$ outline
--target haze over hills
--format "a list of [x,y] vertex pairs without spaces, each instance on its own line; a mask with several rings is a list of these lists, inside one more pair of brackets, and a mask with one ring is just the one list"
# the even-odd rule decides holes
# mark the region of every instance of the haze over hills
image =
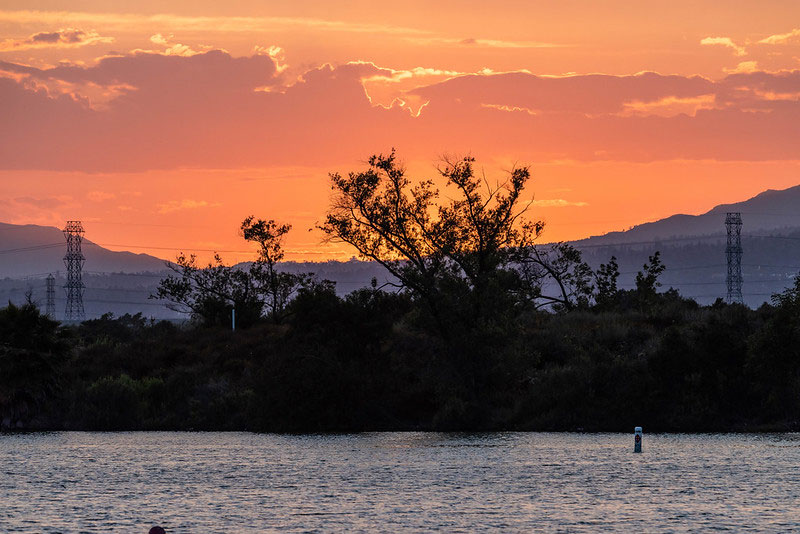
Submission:
[[[15,225],[0,222],[0,278],[17,278],[41,274],[54,273],[65,270],[63,259],[66,249],[66,242],[62,230],[54,227],[33,225]],[[86,269],[91,271],[132,273],[164,270],[164,260],[145,254],[140,254],[124,251],[112,251],[95,244],[89,239],[83,239],[82,250],[87,262]]]
[[660,250],[662,260],[667,268],[660,278],[664,288],[675,287],[683,296],[692,297],[704,305],[726,296],[727,290],[726,282],[727,268],[725,249],[727,236],[725,222],[727,212],[740,212],[743,220],[741,239],[743,250],[742,266],[744,303],[752,307],[757,307],[791,284],[800,267],[800,186],[795,186],[784,190],[768,190],[742,202],[718,205],[700,216],[679,214],[657,221],[638,225],[624,232],[614,232],[574,242],[583,252],[585,259],[594,267],[609,260],[612,255],[617,257],[621,272],[620,283],[623,288],[633,288],[635,274],[656,250]]
[[[706,305],[726,295],[725,216],[728,211],[742,212],[743,278],[744,302],[755,308],[792,283],[800,265],[800,185],[782,191],[768,190],[743,202],[719,205],[701,215],[675,215],[658,221],[641,224],[623,232],[614,232],[573,242],[594,269],[615,255],[620,266],[620,285],[624,288],[633,288],[635,274],[655,251],[659,250],[667,268],[661,277],[663,288],[674,287],[684,295]],[[83,250],[87,258],[84,277],[87,288],[85,298],[87,318],[109,312],[117,314],[139,312],[157,318],[179,318],[183,316],[148,298],[165,272],[164,260],[149,255],[110,251],[85,240]],[[61,272],[57,280],[56,309],[58,314],[63,308],[63,257],[65,250],[64,237],[58,228],[40,226],[0,224],[0,279],[0,301],[21,302],[28,288],[39,302],[44,302],[44,277],[50,272]],[[319,278],[336,281],[339,295],[370,285],[374,277],[379,284],[388,280],[387,272],[377,264],[352,260],[347,262],[288,262],[282,265],[287,271],[316,273]]]
[[657,221],[637,225],[626,231],[610,232],[601,236],[596,236],[574,242],[596,244],[647,241],[676,237],[725,234],[724,220],[727,212],[741,212],[744,224],[743,231],[750,234],[760,231],[789,230],[793,228],[800,228],[800,185],[783,190],[767,190],[747,200],[736,203],[718,205],[702,215],[677,214]]

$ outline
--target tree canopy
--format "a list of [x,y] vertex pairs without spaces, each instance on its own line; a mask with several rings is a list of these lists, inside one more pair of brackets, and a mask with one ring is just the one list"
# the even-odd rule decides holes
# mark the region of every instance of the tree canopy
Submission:
[[215,254],[213,261],[201,268],[195,255],[179,254],[175,263],[166,264],[176,273],[161,280],[154,297],[169,301],[172,308],[189,314],[207,325],[227,325],[231,323],[232,310],[235,310],[237,324],[244,327],[252,325],[260,319],[264,313],[276,324],[285,320],[288,302],[300,287],[311,282],[311,275],[281,272],[277,266],[284,256],[282,245],[283,238],[290,230],[292,226],[249,216],[242,223],[240,229],[245,240],[258,245],[258,258],[251,263],[232,266],[226,265],[219,254]]
[[457,316],[468,326],[501,318],[506,312],[526,306],[558,305],[570,309],[589,297],[591,272],[576,249],[565,243],[535,246],[544,226],[543,221],[524,218],[531,203],[524,200],[523,192],[531,176],[529,166],[515,167],[501,180],[493,183],[476,171],[473,157],[446,160],[437,169],[448,191],[441,193],[432,180],[412,181],[392,150],[388,155],[372,155],[364,171],[330,175],[334,199],[325,221],[320,227],[330,239],[351,244],[362,257],[381,263],[399,282],[399,286],[424,301],[433,317],[443,330],[447,317]]

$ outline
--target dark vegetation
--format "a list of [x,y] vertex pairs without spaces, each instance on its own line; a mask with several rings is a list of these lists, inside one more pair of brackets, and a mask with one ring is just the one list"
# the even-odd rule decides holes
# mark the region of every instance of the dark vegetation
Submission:
[[[618,289],[619,270],[615,258],[593,272],[575,249],[566,244],[536,245],[543,224],[526,220],[520,196],[529,175],[526,167],[512,171],[507,182],[492,186],[474,174],[470,158],[444,164],[440,172],[449,189],[444,202],[431,181],[412,185],[392,155],[373,157],[366,172],[332,176],[335,201],[322,228],[330,238],[351,244],[362,256],[383,264],[398,284],[359,290],[339,298],[332,284],[308,274],[287,276],[275,269],[288,226],[248,217],[241,226],[243,238],[259,245],[259,260],[246,267],[228,267],[219,258],[203,268],[192,257],[179,257],[174,275],[162,280],[158,293],[194,318],[188,325],[148,321],[140,315],[109,316],[75,325],[60,325],[40,313],[34,301],[0,310],[0,419],[5,429],[186,429],[297,432],[419,429],[442,430],[628,430],[640,424],[652,431],[800,430],[800,281],[757,310],[718,301],[707,308],[660,286],[659,277],[666,268],[656,252],[637,274],[635,290]],[[236,309],[237,329],[231,332],[231,312]]]

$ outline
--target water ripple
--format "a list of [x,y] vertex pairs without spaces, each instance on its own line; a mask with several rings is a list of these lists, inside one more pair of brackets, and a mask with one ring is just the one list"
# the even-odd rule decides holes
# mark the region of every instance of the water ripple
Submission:
[[615,434],[502,433],[494,434],[376,433],[353,435],[278,436],[243,433],[43,433],[0,436],[0,531],[20,533],[98,532],[145,532],[156,523],[172,532],[424,532],[428,531],[467,532],[515,531],[536,532],[696,532],[701,531],[782,532],[800,529],[800,469],[800,435],[645,435],[644,454],[632,454],[632,436]]

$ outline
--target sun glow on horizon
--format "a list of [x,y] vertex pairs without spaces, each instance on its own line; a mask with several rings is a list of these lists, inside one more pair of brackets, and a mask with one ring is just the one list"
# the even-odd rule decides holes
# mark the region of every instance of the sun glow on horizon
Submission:
[[700,213],[720,203],[741,200],[768,188],[779,189],[800,183],[800,30],[785,22],[799,19],[800,7],[781,4],[732,12],[710,2],[700,11],[690,2],[678,2],[668,8],[602,9],[587,1],[581,5],[585,19],[543,1],[494,9],[443,4],[427,8],[415,1],[402,14],[380,3],[365,11],[360,2],[337,8],[310,0],[305,9],[246,2],[229,9],[208,2],[176,3],[166,15],[154,3],[126,9],[91,0],[77,9],[50,10],[40,2],[4,6],[0,19],[0,110],[5,118],[0,133],[0,222],[57,225],[77,217],[92,226],[93,240],[169,257],[179,248],[230,250],[231,262],[249,256],[236,229],[249,214],[289,222],[288,260],[348,259],[354,252],[343,245],[324,244],[316,228],[331,201],[327,173],[359,170],[370,155],[396,148],[413,179],[431,178],[441,154],[472,154],[491,176],[500,176],[515,164],[530,164],[534,175],[529,188],[535,218],[547,221],[547,240],[578,239],[677,213]]

